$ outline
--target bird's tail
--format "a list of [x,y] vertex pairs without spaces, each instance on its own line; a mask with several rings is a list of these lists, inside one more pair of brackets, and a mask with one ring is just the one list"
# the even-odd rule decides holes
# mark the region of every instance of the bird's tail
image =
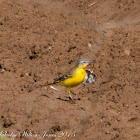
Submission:
[[41,88],[47,86],[53,85],[57,83],[54,82],[52,83],[44,83],[46,84],[36,86],[37,88]]
[[50,83],[46,83],[42,85],[38,86],[41,87],[48,86],[58,84],[59,83],[59,79],[55,79],[54,82]]
[[56,82],[52,82],[54,83],[46,83],[43,85],[42,86],[42,87],[52,85],[56,84]]

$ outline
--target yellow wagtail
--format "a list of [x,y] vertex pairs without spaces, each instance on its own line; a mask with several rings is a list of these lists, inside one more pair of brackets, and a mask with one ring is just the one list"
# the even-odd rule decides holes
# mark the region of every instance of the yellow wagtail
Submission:
[[78,60],[73,68],[71,69],[64,75],[63,76],[56,79],[55,79],[53,83],[48,84],[46,85],[51,85],[55,84],[67,87],[68,89],[69,97],[72,101],[74,104],[74,102],[70,94],[71,91],[69,90],[73,87],[77,86],[83,82],[85,78],[86,73],[85,69],[88,64],[89,64],[89,60],[84,58],[82,58]]

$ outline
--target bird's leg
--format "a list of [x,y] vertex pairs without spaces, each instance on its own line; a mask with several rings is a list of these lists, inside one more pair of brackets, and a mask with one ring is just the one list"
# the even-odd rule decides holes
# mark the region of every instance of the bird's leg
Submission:
[[75,104],[75,102],[72,98],[71,94],[69,93],[71,93],[70,88],[68,88],[69,98],[72,102],[73,103]]

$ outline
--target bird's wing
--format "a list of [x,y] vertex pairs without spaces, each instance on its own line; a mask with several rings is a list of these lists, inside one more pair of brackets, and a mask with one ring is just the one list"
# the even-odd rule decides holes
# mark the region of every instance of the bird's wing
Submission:
[[72,77],[74,72],[75,72],[76,68],[75,67],[71,69],[65,74],[61,77],[55,79],[54,82],[55,83],[60,83],[58,82],[63,81],[67,79]]
[[76,68],[75,67],[71,69],[65,74],[61,77],[59,77],[53,80],[55,81],[51,83],[45,83],[44,85],[40,85],[40,87],[46,86],[50,85],[57,84],[62,81],[64,81],[64,80],[72,77],[74,72],[75,72]]

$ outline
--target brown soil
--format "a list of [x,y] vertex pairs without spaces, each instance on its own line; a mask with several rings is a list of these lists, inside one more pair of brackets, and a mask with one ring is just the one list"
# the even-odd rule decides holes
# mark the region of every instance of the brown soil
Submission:
[[[0,122],[3,127],[3,130],[12,133],[19,134],[11,139],[25,139],[29,140],[34,139],[38,140],[45,130],[49,134],[56,134],[56,136],[47,136],[41,139],[60,139],[64,140],[68,139],[79,140],[136,140],[140,139],[140,102],[139,81],[140,77],[139,73],[140,39],[140,0],[99,0],[95,1],[91,0],[20,0],[8,0],[4,1],[0,0]],[[63,87],[55,86],[58,90],[56,91],[48,87],[39,88],[39,86],[47,82],[51,82],[57,75],[61,75],[74,65],[79,58],[88,58],[94,62],[94,67],[91,63],[88,68],[92,69],[96,76],[96,82],[85,86],[81,85],[72,89],[75,95],[72,95],[74,99],[78,99],[75,104],[71,104],[67,101],[63,101],[56,98],[67,99],[67,89]],[[34,134],[39,136],[22,137],[21,131],[25,131]],[[59,135],[64,132],[65,136]]]

